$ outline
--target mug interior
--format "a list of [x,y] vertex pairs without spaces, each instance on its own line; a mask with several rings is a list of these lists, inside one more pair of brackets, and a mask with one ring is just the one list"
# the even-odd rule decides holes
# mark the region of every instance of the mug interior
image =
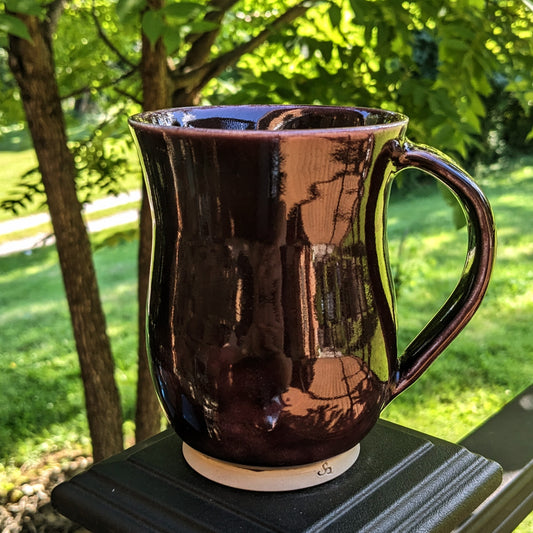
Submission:
[[343,107],[316,106],[241,105],[243,106],[211,106],[168,109],[142,113],[133,117],[131,121],[158,126],[215,130],[253,130],[268,131],[291,130],[305,130],[362,127],[400,123],[406,121],[406,117],[398,113],[378,109]]

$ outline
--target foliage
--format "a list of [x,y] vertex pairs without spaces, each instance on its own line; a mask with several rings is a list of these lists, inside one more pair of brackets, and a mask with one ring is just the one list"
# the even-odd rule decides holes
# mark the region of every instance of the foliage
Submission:
[[523,132],[522,147],[531,125],[531,107],[533,79],[533,14],[521,1],[493,2],[474,1],[381,2],[372,0],[353,0],[349,2],[323,3],[263,47],[260,54],[242,59],[236,68],[211,85],[208,100],[217,103],[262,102],[266,98],[279,102],[296,102],[376,106],[404,112],[411,118],[410,135],[415,140],[428,143],[463,157],[474,147],[482,148],[479,139],[493,87],[490,82],[498,72],[506,77],[505,96],[521,103],[523,114],[529,117],[529,129]]
[[496,74],[491,81],[493,92],[483,99],[487,112],[481,126],[481,133],[477,136],[479,149],[470,150],[469,157],[472,162],[493,163],[504,157],[510,158],[524,152],[525,139],[529,137],[529,145],[532,139],[530,130],[532,122],[532,118],[524,112],[523,105],[516,96],[508,92],[508,79],[502,74]]
[[[131,86],[131,78],[138,68],[129,55],[136,57],[137,53],[128,54],[128,50],[132,49],[133,35],[122,38],[116,20],[114,4],[103,0],[89,3],[76,1],[67,3],[53,35],[57,77],[68,122],[69,144],[74,156],[78,173],[78,188],[82,203],[89,202],[95,194],[116,194],[121,186],[121,180],[129,160],[123,149],[125,142],[117,143],[113,140],[118,135],[122,137],[127,129],[126,119],[134,110],[129,98],[122,96],[122,87]],[[45,201],[38,167],[34,167],[22,175],[17,188],[8,192],[8,197],[0,201],[0,208],[19,213],[33,203]],[[7,133],[23,119],[23,115],[17,88],[8,70],[6,49],[0,49],[0,55],[6,57],[6,61],[0,61],[0,82],[4,82],[8,98],[0,102],[0,129]],[[37,0],[11,0],[4,7],[20,13],[34,14],[40,4]],[[125,50],[117,56],[102,37],[104,29],[115,29],[117,44]],[[138,81],[136,91],[141,90]],[[0,15],[13,16],[1,12]],[[128,136],[126,142],[132,143]]]
[[[24,197],[25,180],[24,175],[28,173],[29,186],[38,186],[40,182],[35,155],[33,149],[13,150],[11,146],[27,145],[22,132],[16,132],[22,134],[13,138],[8,136],[7,142],[0,141],[0,180],[4,197],[1,202],[5,208],[0,210],[0,221],[11,219],[15,216],[13,210],[25,215],[46,211],[47,207],[44,201],[44,194],[32,195],[32,202],[27,201]],[[104,143],[104,150],[115,150],[119,155],[127,160],[126,167],[122,166],[116,170],[120,172],[120,179],[112,185],[120,185],[120,192],[138,190],[140,178],[140,172],[138,158],[128,138],[124,139],[113,139],[113,142]],[[99,198],[106,197],[108,192],[89,188],[91,202]],[[13,202],[12,209],[7,209],[9,202]],[[15,238],[24,238],[23,232]],[[24,202],[20,209],[17,201]]]
[[[27,15],[33,15],[41,18],[44,14],[43,8],[36,0],[6,0],[4,6],[5,11],[0,13],[0,33],[3,40],[8,33],[24,39],[30,39],[30,35],[26,26],[23,21],[16,17],[13,13],[21,13]],[[1,43],[5,47],[5,41]]]
[[130,0],[118,0],[116,9],[120,22],[124,25],[129,25],[133,30],[137,29],[140,20],[143,33],[147,36],[153,46],[161,37],[170,56],[179,56],[183,54],[182,48],[187,46],[190,41],[190,36],[217,29],[219,25],[204,19],[206,14],[213,11],[213,7],[205,2],[199,2],[183,1],[170,3],[157,10],[149,9],[147,0],[134,1]]
[[[77,187],[80,200],[82,204],[90,203],[94,198],[106,195],[117,195],[124,190],[125,178],[124,174],[131,171],[132,153],[132,143],[130,138],[120,139],[114,139],[112,134],[106,137],[106,133],[111,126],[101,122],[88,137],[78,141],[74,135],[69,145],[73,155],[77,170]],[[36,165],[19,175],[16,183],[4,188],[8,196],[0,201],[0,209],[10,211],[15,215],[29,210],[32,205],[45,205],[45,192],[40,177],[39,167]]]
[[[499,154],[507,141],[522,149],[531,126],[531,102],[533,98],[533,14],[522,1],[486,2],[479,0],[434,0],[386,3],[375,0],[331,0],[306,3],[306,14],[272,33],[266,42],[252,54],[244,54],[235,66],[229,66],[203,90],[204,103],[290,102],[377,106],[405,112],[411,119],[409,134],[414,140],[431,144],[461,157]],[[238,49],[280,17],[287,8],[301,4],[262,0],[234,2],[221,23],[216,18],[215,1],[169,1],[160,9],[148,9],[147,0],[90,1],[70,0],[57,24],[54,40],[57,74],[65,108],[72,121],[92,122],[92,131],[86,128],[86,136],[72,141],[87,193],[91,187],[107,187],[110,193],[117,188],[124,157],[105,147],[107,137],[127,132],[126,117],[137,109],[142,97],[138,65],[140,60],[140,30],[144,31],[152,43],[161,37],[169,55],[169,77],[183,75],[183,60],[199,37],[215,32],[211,56],[216,59]],[[0,84],[6,97],[0,105],[0,128],[7,128],[22,119],[16,88],[4,62],[0,61]],[[0,31],[24,35],[12,12],[37,13],[42,9],[39,0],[9,0],[0,15]],[[17,197],[10,197],[4,208],[21,207],[38,188],[34,181]],[[511,103],[512,114],[494,112],[504,107],[508,110]],[[518,114],[521,128],[516,128]]]

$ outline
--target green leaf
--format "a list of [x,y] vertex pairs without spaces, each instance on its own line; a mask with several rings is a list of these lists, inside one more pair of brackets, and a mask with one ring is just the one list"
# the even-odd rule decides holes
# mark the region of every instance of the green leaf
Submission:
[[183,41],[183,38],[181,34],[176,28],[167,26],[164,27],[162,35],[166,50],[168,54],[173,54],[181,45]]
[[264,72],[260,79],[268,83],[277,86],[281,86],[286,85],[290,82],[284,75],[276,71],[270,71]]
[[126,22],[137,16],[146,6],[147,4],[146,0],[118,0],[116,8],[117,15],[122,22]]
[[349,0],[350,5],[352,9],[352,10],[356,16],[357,17],[363,16],[365,12],[366,2],[362,0]]
[[162,10],[163,13],[168,16],[178,18],[184,20],[190,20],[194,18],[204,10],[205,6],[199,3],[193,2],[180,2],[166,5]]
[[332,3],[328,11],[328,15],[332,26],[335,28],[339,26],[341,21],[342,15],[341,8],[337,5]]
[[372,39],[374,27],[370,25],[366,25],[364,29],[365,43],[368,45],[370,45],[372,41]]
[[142,26],[143,32],[146,36],[151,44],[154,45],[162,34],[164,28],[162,15],[160,11],[149,10],[144,13],[142,20]]
[[1,13],[0,16],[0,33],[7,33],[20,38],[28,40],[32,40],[30,35],[27,27],[22,20],[12,15]]
[[478,116],[473,110],[472,108],[468,108],[464,111],[463,116],[464,120],[469,124],[475,133],[481,133],[481,123]]
[[208,21],[201,20],[193,22],[190,26],[191,33],[202,33],[209,32],[215,30],[219,27],[219,24]]
[[440,148],[441,146],[444,149],[450,145],[450,141],[453,137],[455,131],[455,127],[452,123],[446,122],[441,122],[432,132],[432,144]]
[[529,132],[526,137],[526,141],[528,141],[533,140],[533,127]]
[[327,64],[330,62],[332,58],[333,48],[333,43],[332,43],[328,41],[318,42],[317,47],[322,55]]
[[41,16],[44,12],[44,11],[40,3],[35,0],[6,0],[5,4],[8,11],[29,15],[37,16]]
[[470,48],[470,44],[464,40],[459,39],[455,38],[447,38],[442,41],[442,47],[447,48],[454,51],[465,52]]
[[485,106],[482,101],[481,99],[476,93],[472,93],[470,96],[470,105],[472,109],[472,110],[477,116],[482,117],[486,116],[486,111]]

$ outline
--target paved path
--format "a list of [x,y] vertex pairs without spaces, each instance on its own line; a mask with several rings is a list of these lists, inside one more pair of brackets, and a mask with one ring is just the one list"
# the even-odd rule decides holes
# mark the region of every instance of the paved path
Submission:
[[[0,245],[0,257],[18,252],[28,252],[37,247],[51,244],[55,241],[54,236],[44,232],[40,232],[30,237],[8,241]],[[0,235],[8,235],[14,232],[28,229],[48,223],[50,219],[48,213],[42,213],[23,217],[17,218],[0,223]],[[87,226],[90,233],[100,231],[107,228],[132,222],[138,220],[138,209],[129,209],[122,212],[96,219],[88,222]],[[140,191],[135,191],[128,193],[124,193],[117,196],[96,200],[85,207],[84,213],[88,214],[138,201],[140,197]]]

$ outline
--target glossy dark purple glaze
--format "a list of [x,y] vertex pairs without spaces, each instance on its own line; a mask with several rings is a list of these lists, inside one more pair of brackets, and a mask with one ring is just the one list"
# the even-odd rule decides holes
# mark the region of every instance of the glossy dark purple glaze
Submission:
[[[481,192],[462,171],[437,152],[409,145],[404,137],[408,119],[400,115],[379,110],[301,106],[237,106],[176,109],[138,115],[129,121],[140,152],[150,196],[154,225],[154,245],[148,316],[148,334],[153,376],[163,407],[175,430],[189,445],[209,455],[241,464],[278,466],[302,464],[327,458],[353,447],[371,429],[387,402],[412,382],[458,333],[476,310],[485,291],[493,261],[494,233],[490,209]],[[402,360],[397,355],[393,291],[389,271],[385,233],[387,196],[395,172],[412,165],[434,174],[453,190],[465,207],[470,225],[470,252],[461,282],[436,319],[414,340]]]

